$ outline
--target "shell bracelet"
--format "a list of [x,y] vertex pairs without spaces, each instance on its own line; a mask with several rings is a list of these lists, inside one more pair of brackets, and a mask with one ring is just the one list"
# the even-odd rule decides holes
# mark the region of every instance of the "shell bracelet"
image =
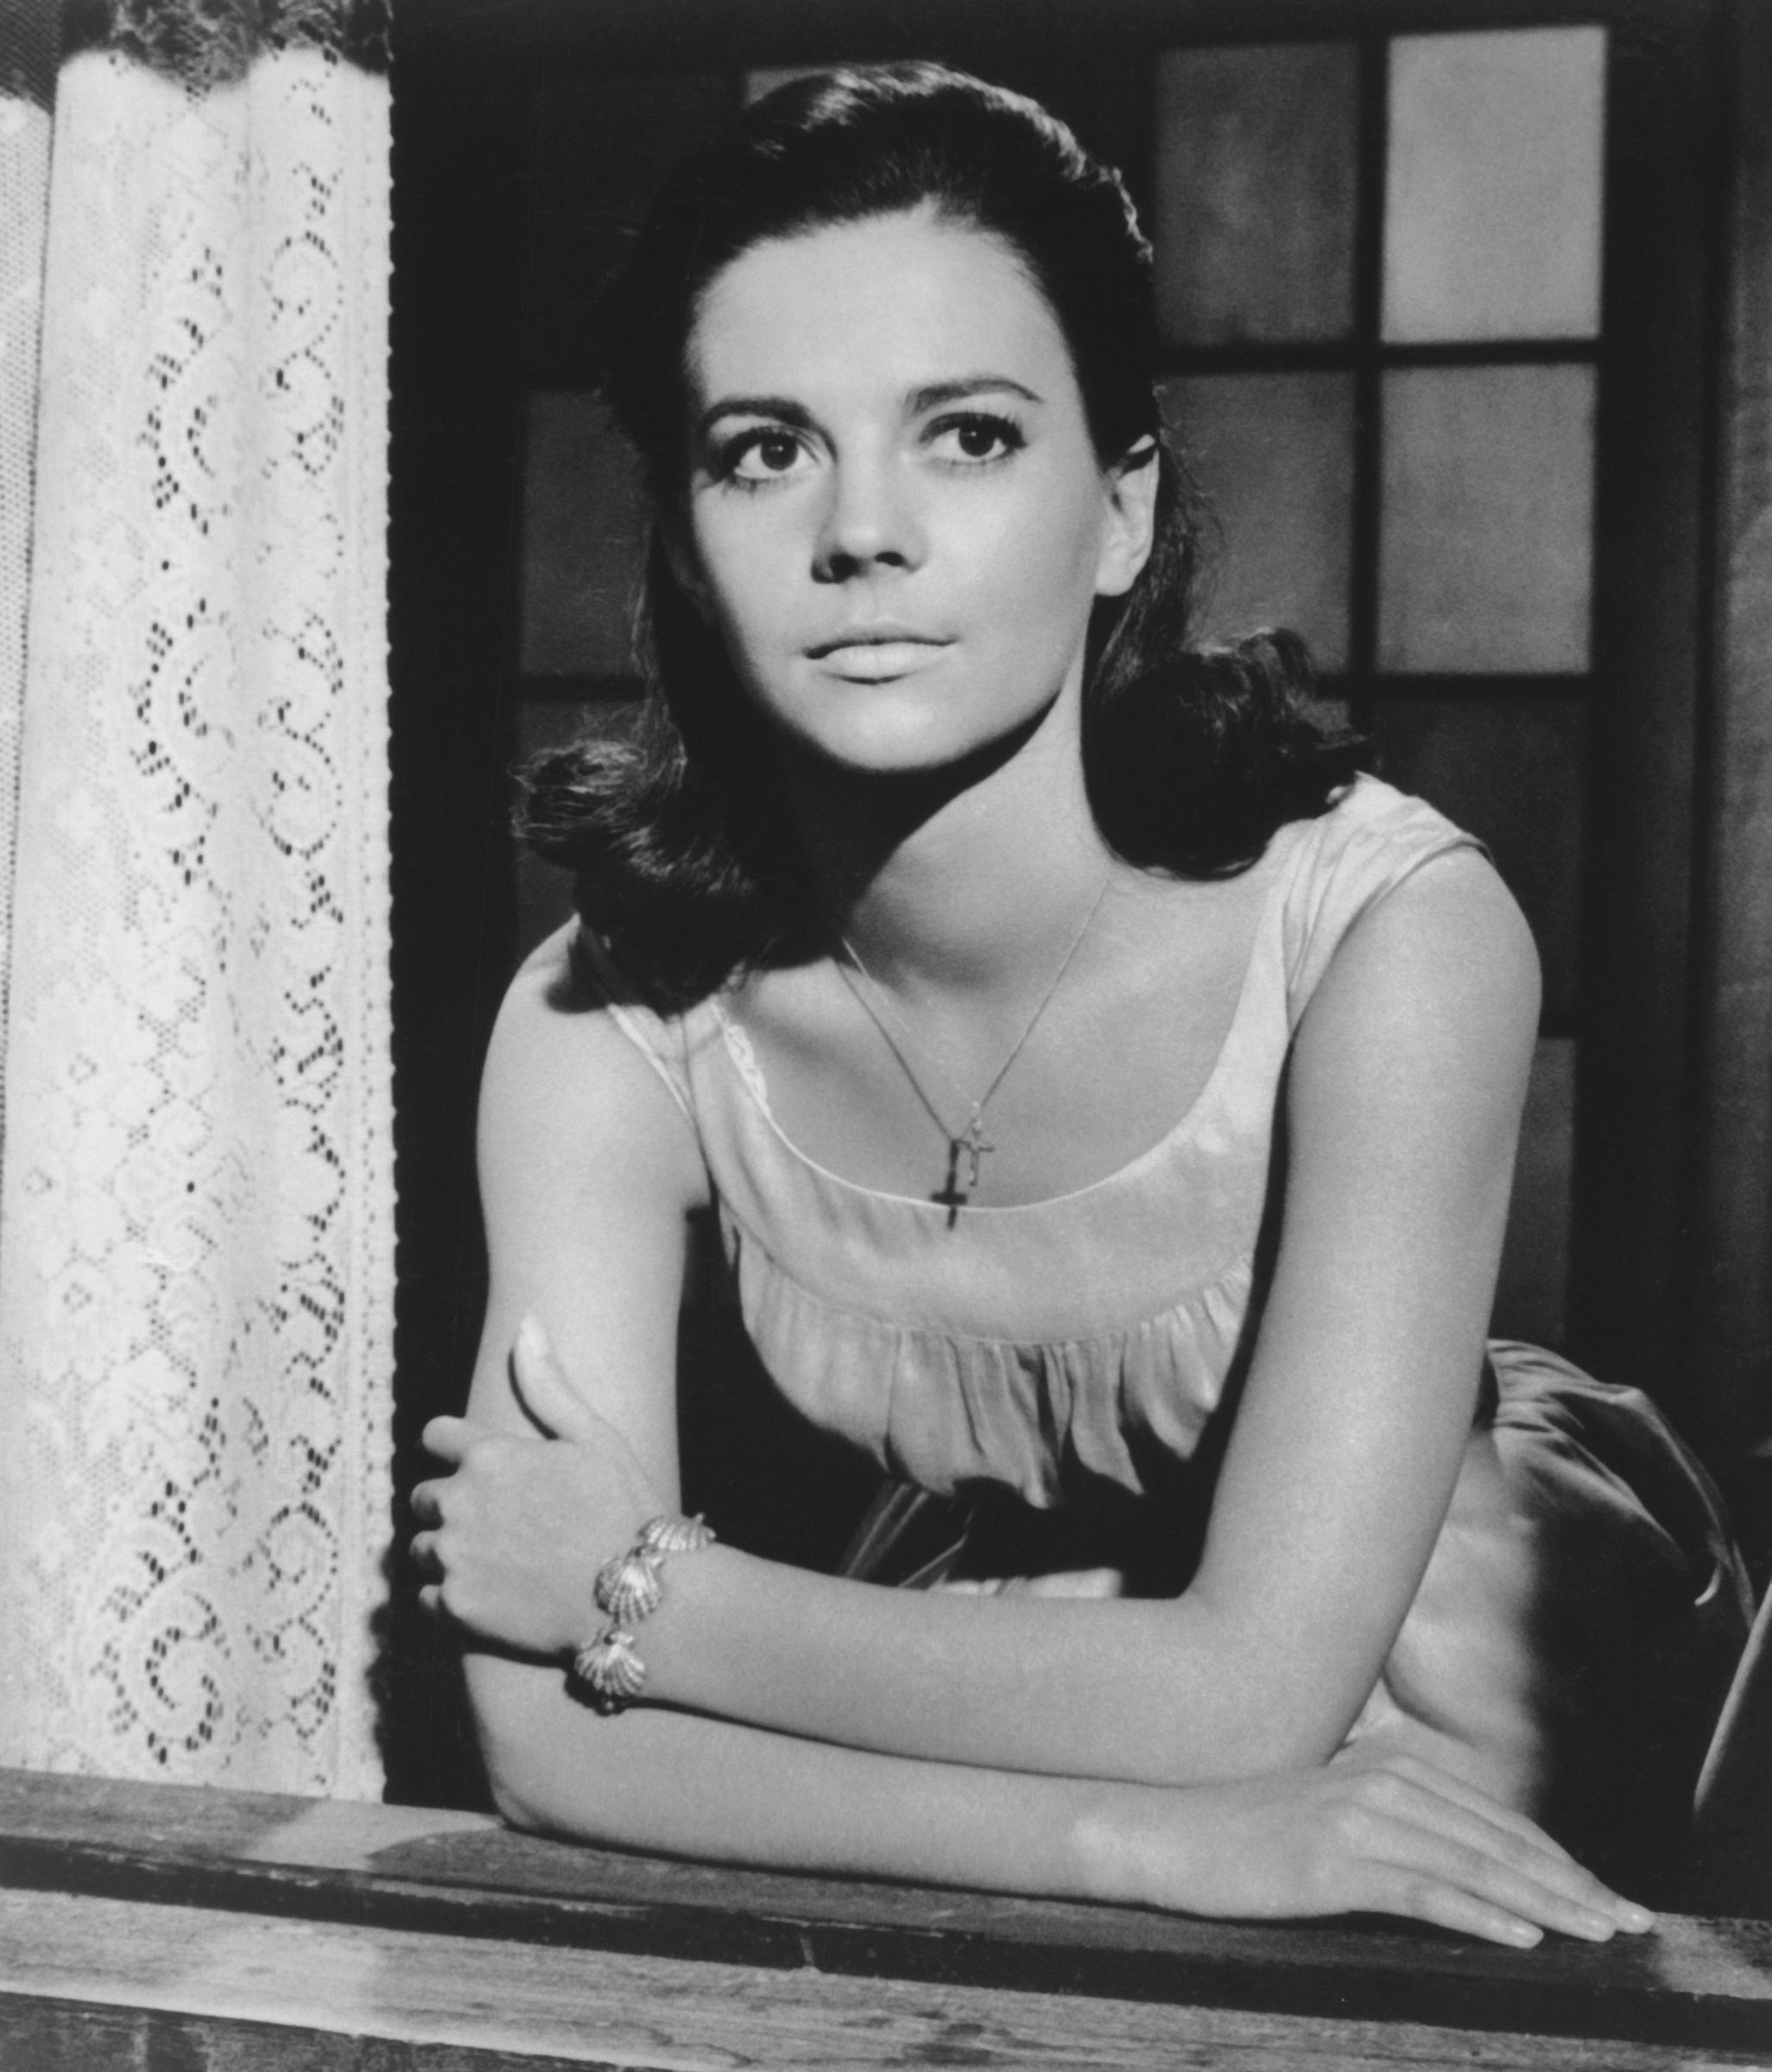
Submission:
[[631,1547],[607,1562],[598,1573],[593,1591],[597,1606],[608,1618],[608,1625],[576,1651],[572,1665],[572,1677],[588,1694],[591,1703],[602,1714],[617,1713],[642,1693],[646,1677],[645,1665],[636,1651],[634,1627],[655,1612],[663,1598],[661,1568],[668,1556],[699,1551],[713,1543],[717,1535],[701,1519],[661,1513],[644,1524]]

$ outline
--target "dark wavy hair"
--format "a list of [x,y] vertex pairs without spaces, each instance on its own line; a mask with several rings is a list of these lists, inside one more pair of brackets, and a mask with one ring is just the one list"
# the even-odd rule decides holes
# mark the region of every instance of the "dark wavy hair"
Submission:
[[[1097,601],[1090,629],[1082,721],[1085,780],[1101,835],[1119,856],[1142,868],[1199,879],[1231,875],[1255,862],[1283,821],[1320,814],[1357,768],[1360,743],[1312,717],[1303,645],[1288,634],[1263,634],[1230,648],[1201,648],[1190,641],[1199,571],[1199,514],[1155,400],[1157,342],[1149,250],[1119,175],[1084,151],[1065,125],[1029,99],[934,64],[916,63],[794,79],[752,105],[723,139],[683,162],[662,190],[607,294],[600,345],[604,394],[645,461],[655,513],[668,521],[686,493],[689,340],[704,294],[722,269],[756,243],[922,207],[1009,246],[1048,305],[1066,342],[1098,459],[1107,468],[1151,440],[1158,474],[1155,546],[1128,594]],[[635,980],[663,1001],[687,1003],[743,967],[817,939],[807,875],[786,812],[767,726],[742,688],[723,643],[680,584],[655,519],[635,637],[647,693],[632,726],[544,755],[524,773],[517,829],[539,856],[575,871],[578,909]]]

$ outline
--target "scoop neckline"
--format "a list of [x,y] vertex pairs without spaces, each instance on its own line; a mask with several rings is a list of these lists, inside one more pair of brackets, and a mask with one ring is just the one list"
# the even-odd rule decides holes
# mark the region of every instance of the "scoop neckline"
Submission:
[[[1256,976],[1306,833],[1319,822],[1303,819],[1282,824],[1269,844],[1294,831],[1291,853],[1274,864],[1274,879],[1262,901],[1231,1020],[1205,1081],[1180,1118],[1164,1134],[1119,1167],[1080,1186],[1026,1203],[963,1204],[967,1216],[1005,1217],[1061,1208],[1136,1178],[1142,1168],[1156,1162],[1188,1134],[1218,1087],[1256,993]],[[809,1155],[787,1134],[767,1097],[767,1085],[747,1028],[726,1007],[726,988],[709,997],[709,1004],[720,1029],[725,1055],[744,1096],[794,1161],[824,1183],[864,1200],[947,1216],[950,1205],[933,1198],[874,1188],[833,1171]]]

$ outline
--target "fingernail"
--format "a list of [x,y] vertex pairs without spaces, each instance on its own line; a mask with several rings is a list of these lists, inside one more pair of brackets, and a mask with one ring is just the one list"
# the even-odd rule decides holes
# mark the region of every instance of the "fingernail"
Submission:
[[539,1359],[545,1356],[547,1349],[547,1340],[542,1327],[535,1317],[530,1314],[522,1319],[516,1336],[516,1346],[528,1356]]
[[1621,1925],[1630,1932],[1642,1933],[1657,1925],[1657,1917],[1649,1910],[1629,1900],[1620,1900],[1616,1903],[1616,1917]]
[[1517,1920],[1509,1923],[1506,1931],[1511,1939],[1522,1946],[1536,1945],[1542,1938],[1542,1930],[1528,1922]]

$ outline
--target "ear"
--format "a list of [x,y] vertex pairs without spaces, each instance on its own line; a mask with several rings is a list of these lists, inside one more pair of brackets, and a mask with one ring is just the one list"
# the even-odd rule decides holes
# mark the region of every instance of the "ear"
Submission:
[[1121,596],[1130,590],[1148,559],[1153,545],[1159,470],[1158,449],[1155,439],[1148,435],[1136,443],[1104,476],[1104,521],[1095,586],[1097,596]]
[[687,514],[680,510],[661,512],[657,525],[658,536],[673,575],[679,586],[705,621],[712,622],[713,614],[708,590],[691,536]]

